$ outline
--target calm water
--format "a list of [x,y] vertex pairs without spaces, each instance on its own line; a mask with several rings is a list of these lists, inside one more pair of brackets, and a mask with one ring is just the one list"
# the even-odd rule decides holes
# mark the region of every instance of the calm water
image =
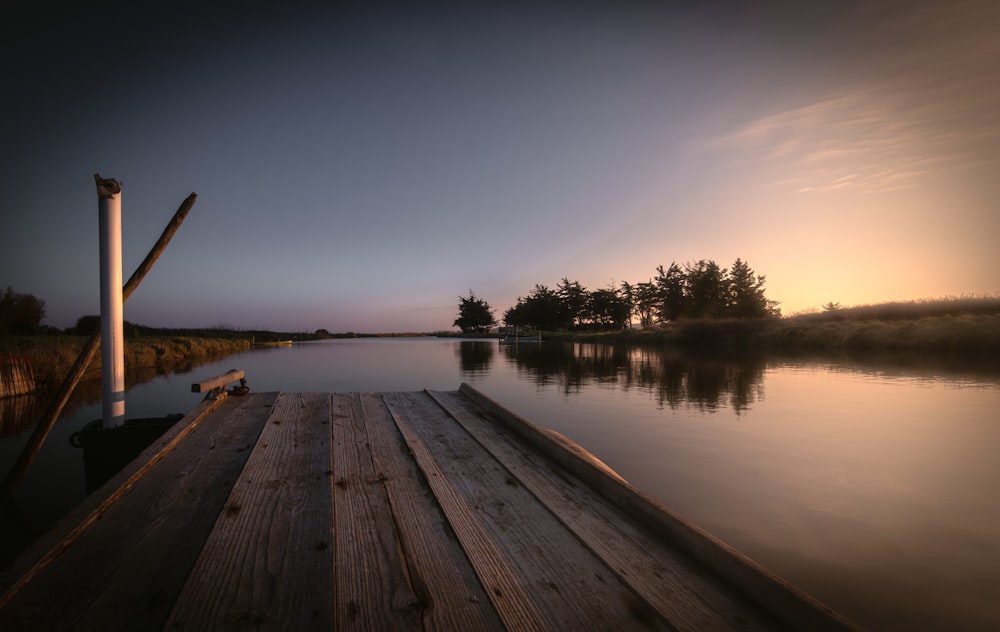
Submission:
[[[587,448],[639,488],[870,629],[1000,629],[1000,372],[898,357],[864,361],[797,358],[697,358],[647,349],[591,344],[541,344],[501,347],[494,342],[427,338],[342,340],[249,352],[179,375],[163,376],[128,390],[126,405],[130,418],[188,411],[200,402],[189,383],[237,368],[245,369],[252,391],[453,390],[466,381],[538,425],[554,428]],[[87,421],[100,416],[99,401],[83,405],[60,421],[3,519],[9,543],[49,524],[85,495],[81,454],[68,445],[68,436]],[[0,439],[0,465],[6,471],[30,432],[25,430]]]

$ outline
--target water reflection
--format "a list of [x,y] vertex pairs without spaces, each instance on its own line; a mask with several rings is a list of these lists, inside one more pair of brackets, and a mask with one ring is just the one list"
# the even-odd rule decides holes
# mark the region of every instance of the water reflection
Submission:
[[477,376],[487,374],[493,364],[497,343],[481,341],[461,341],[455,348],[455,353],[459,360],[459,365],[462,375],[471,379]]
[[[45,391],[9,398],[0,398],[0,437],[12,437],[31,430],[47,411],[54,393]],[[184,374],[190,372],[198,365],[188,357],[171,366],[128,367],[125,376],[126,390],[171,374]],[[100,402],[102,392],[100,379],[87,379],[78,383],[68,399],[62,414],[69,415],[81,407]],[[207,361],[216,359],[211,357]]]
[[43,407],[42,398],[34,393],[10,397],[0,398],[0,437],[15,435],[30,428],[33,423],[43,414]]
[[963,354],[919,352],[890,352],[886,351],[868,352],[856,350],[818,354],[813,352],[788,352],[768,354],[768,363],[772,366],[806,366],[839,372],[854,372],[867,377],[898,379],[900,380],[979,384],[986,382],[996,382],[1000,376],[1000,357]]
[[747,411],[754,402],[764,398],[763,379],[767,361],[763,355],[751,355],[718,357],[694,356],[671,349],[590,343],[547,343],[540,345],[521,345],[502,348],[505,359],[517,367],[520,377],[534,381],[538,385],[562,384],[563,394],[575,394],[593,384],[609,384],[626,389],[640,389],[653,395],[659,408],[693,407],[708,412],[727,406],[738,413]]

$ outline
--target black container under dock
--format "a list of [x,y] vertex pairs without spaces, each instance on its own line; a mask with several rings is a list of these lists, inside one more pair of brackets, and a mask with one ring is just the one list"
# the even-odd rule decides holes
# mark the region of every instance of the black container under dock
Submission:
[[399,630],[690,630],[853,629],[853,624],[631,487],[588,453],[557,434],[537,428],[465,385],[458,391],[386,393],[258,393],[205,401],[74,511],[0,577],[0,630],[346,629]]

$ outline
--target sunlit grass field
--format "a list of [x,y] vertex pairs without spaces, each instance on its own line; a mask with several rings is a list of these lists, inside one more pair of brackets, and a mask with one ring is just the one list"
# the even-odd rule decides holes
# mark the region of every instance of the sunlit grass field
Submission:
[[781,319],[763,335],[763,342],[774,346],[844,349],[901,350],[925,350],[959,352],[987,351],[1000,349],[1000,296],[987,297],[967,297],[887,303],[830,309],[815,313],[797,315]]
[[641,330],[635,329],[613,334],[594,334],[587,339],[662,343],[688,347],[735,348],[770,348],[788,350],[926,351],[957,353],[983,353],[1000,351],[1000,296],[950,298],[887,303],[840,308],[773,319],[738,320],[682,320]]

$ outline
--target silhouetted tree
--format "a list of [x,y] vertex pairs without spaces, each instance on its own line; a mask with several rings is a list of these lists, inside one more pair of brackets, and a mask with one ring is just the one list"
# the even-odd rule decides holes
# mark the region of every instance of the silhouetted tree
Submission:
[[672,262],[669,268],[664,269],[662,265],[657,267],[657,275],[655,282],[658,304],[656,315],[661,322],[675,320],[683,316],[688,308],[689,301],[687,276],[677,263]]
[[734,318],[760,318],[770,315],[769,303],[764,292],[765,276],[756,275],[747,263],[737,258],[728,274],[729,294],[728,304],[725,315]]
[[648,327],[652,325],[659,310],[659,301],[657,289],[651,280],[647,282],[641,282],[633,286],[633,295],[632,304],[633,312],[639,319],[640,327]]
[[589,298],[587,289],[577,281],[570,282],[567,277],[563,277],[562,281],[557,287],[556,293],[562,304],[562,310],[561,319],[569,321],[569,326],[579,326],[582,322]]
[[492,310],[487,302],[478,298],[471,289],[467,298],[459,297],[459,317],[452,323],[466,333],[479,332],[485,332],[496,323]]
[[716,318],[724,316],[724,311],[728,304],[728,291],[727,272],[724,268],[720,268],[713,260],[700,260],[693,265],[689,264],[685,265],[686,291],[687,298],[685,316],[692,318]]
[[624,304],[624,308],[627,314],[625,323],[625,327],[632,328],[632,318],[636,308],[636,286],[626,281],[622,281],[620,287],[619,295]]
[[589,308],[590,316],[595,325],[601,328],[607,328],[612,327],[618,329],[625,328],[629,315],[627,306],[625,302],[614,288],[594,290],[590,295]]
[[530,326],[549,331],[564,329],[568,323],[563,304],[556,291],[551,289],[544,285],[536,284],[534,289],[528,297],[518,299],[518,303],[505,313],[505,321],[508,325],[517,326]]
[[5,291],[0,297],[0,335],[29,335],[37,333],[45,314],[45,303],[33,295],[14,292],[12,288],[8,286]]

